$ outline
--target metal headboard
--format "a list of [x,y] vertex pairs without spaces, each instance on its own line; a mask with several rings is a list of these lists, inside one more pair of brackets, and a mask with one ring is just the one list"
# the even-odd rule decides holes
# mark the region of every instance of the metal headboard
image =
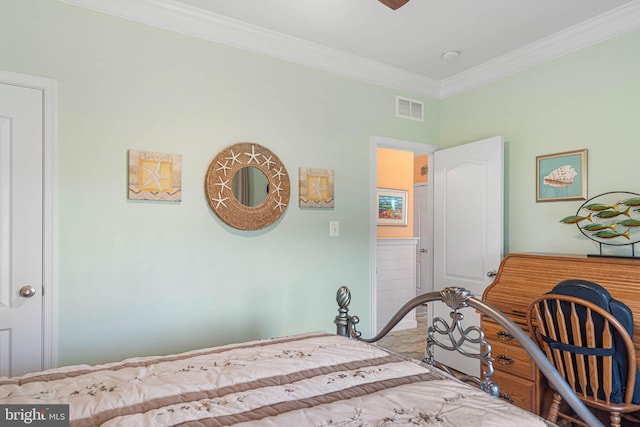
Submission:
[[[351,298],[350,290],[345,285],[337,290],[336,298],[339,313],[334,320],[339,335],[371,343],[376,342],[386,336],[410,311],[419,306],[434,301],[442,301],[451,308],[452,324],[441,318],[434,319],[434,325],[428,327],[425,361],[445,370],[451,372],[447,367],[435,361],[433,350],[433,345],[452,351],[457,351],[466,356],[479,359],[486,367],[481,378],[466,376],[459,379],[468,382],[472,382],[485,391],[495,396],[500,396],[499,386],[492,381],[493,369],[490,345],[484,341],[484,331],[474,326],[465,329],[462,324],[463,316],[459,309],[470,307],[490,317],[516,339],[531,357],[538,368],[582,420],[592,427],[602,427],[603,425],[587,408],[574,393],[540,349],[520,327],[497,309],[477,298],[464,288],[449,287],[437,292],[426,293],[416,297],[404,304],[376,336],[366,339],[361,337],[361,333],[356,328],[360,318],[348,314]],[[480,353],[470,355],[461,348],[464,341],[480,344]],[[438,334],[447,337],[448,344],[438,339]],[[454,330],[460,337],[454,339]]]

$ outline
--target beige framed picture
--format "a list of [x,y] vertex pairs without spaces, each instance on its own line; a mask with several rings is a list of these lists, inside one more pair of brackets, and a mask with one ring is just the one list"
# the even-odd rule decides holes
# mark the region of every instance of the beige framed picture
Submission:
[[299,207],[308,208],[334,208],[334,173],[333,169],[312,168],[307,168],[301,167],[299,170]]
[[181,202],[181,155],[165,153],[135,150],[128,150],[128,163],[129,161],[128,174],[129,181],[128,190],[128,199],[133,200],[147,200]]

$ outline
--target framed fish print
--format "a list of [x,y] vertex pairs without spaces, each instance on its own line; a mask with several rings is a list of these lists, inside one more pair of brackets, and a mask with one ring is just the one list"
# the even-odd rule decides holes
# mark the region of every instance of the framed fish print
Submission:
[[587,149],[579,150],[548,155],[536,156],[536,202],[554,201],[577,200],[587,200]]
[[405,190],[383,189],[377,189],[377,204],[378,210],[377,221],[377,225],[407,226],[408,210],[407,211],[408,201],[407,202],[408,192]]

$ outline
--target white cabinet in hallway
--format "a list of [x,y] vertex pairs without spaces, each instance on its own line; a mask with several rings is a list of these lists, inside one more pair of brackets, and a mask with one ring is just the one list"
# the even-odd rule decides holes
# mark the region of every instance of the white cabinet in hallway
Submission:
[[[380,330],[391,318],[396,311],[405,303],[416,295],[415,283],[416,279],[416,258],[417,238],[378,238],[377,243],[377,259],[376,296],[377,305],[376,320],[376,333]],[[411,311],[393,330],[413,328],[417,326],[415,315],[415,311]]]

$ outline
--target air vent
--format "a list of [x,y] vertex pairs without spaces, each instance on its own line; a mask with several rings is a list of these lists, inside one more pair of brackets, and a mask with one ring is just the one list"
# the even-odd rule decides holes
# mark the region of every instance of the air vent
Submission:
[[396,99],[396,116],[403,118],[420,121],[424,121],[423,110],[423,102],[408,98],[397,96]]

